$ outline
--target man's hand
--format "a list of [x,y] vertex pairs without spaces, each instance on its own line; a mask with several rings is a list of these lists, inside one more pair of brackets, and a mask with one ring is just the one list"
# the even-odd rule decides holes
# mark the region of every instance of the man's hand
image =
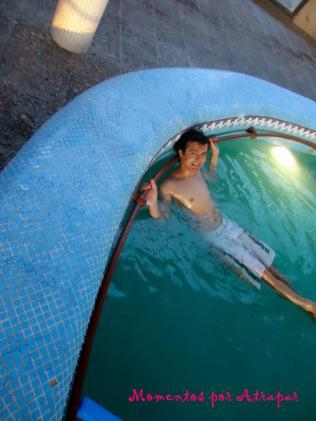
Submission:
[[156,183],[152,178],[149,183],[142,187],[141,192],[147,192],[146,199],[146,203],[148,206],[152,206],[156,204],[157,204],[158,193],[157,192],[157,187]]
[[[167,220],[169,213],[169,209],[171,201],[171,197],[163,192],[161,192],[162,196],[162,203],[160,203],[162,210],[159,209],[158,202],[158,198],[157,185],[154,179],[151,179],[148,183],[141,188],[141,193],[147,192],[146,197],[146,203],[149,207],[149,211],[151,216],[156,219],[162,218]],[[163,188],[163,185],[160,187]]]
[[213,139],[211,139],[213,138],[209,139],[209,146],[211,150],[212,157],[214,156],[218,157],[219,153],[219,149],[217,145],[215,144]]

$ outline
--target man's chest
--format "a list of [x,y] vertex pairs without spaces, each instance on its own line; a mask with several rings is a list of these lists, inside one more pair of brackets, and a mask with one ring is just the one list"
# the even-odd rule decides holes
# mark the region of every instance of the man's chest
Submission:
[[201,179],[191,180],[182,180],[178,183],[175,186],[173,194],[174,198],[183,203],[182,204],[191,209],[198,207],[205,207],[209,205],[210,201],[210,197],[208,189],[206,184],[202,178]]

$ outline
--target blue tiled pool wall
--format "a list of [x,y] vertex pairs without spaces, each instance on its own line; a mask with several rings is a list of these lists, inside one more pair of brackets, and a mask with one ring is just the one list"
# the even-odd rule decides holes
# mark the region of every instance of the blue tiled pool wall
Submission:
[[243,129],[251,126],[295,134],[315,142],[316,106],[314,102],[266,82],[241,74],[200,69],[158,69],[127,74],[102,83],[82,94],[57,113],[38,131],[0,174],[0,207],[1,253],[0,314],[1,318],[0,353],[1,419],[61,419],[78,357],[111,247],[135,186],[145,169],[164,148],[164,144],[169,138],[174,143],[176,134],[188,127],[203,123],[205,131],[217,133],[230,129]]

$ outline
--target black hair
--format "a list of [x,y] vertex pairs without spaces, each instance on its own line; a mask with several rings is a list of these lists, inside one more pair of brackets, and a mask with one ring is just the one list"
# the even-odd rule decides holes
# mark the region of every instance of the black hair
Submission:
[[202,133],[194,129],[190,129],[183,134],[181,136],[178,140],[173,146],[173,149],[178,153],[180,149],[184,152],[186,148],[188,142],[196,142],[202,145],[209,145],[209,139]]

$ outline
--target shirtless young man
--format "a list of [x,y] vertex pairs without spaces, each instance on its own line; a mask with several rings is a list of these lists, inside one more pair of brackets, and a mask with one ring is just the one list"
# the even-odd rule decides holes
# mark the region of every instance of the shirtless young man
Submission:
[[241,227],[221,214],[216,207],[211,197],[201,172],[201,168],[206,161],[208,149],[211,148],[211,158],[209,164],[209,170],[211,174],[215,171],[219,153],[218,147],[199,131],[191,130],[183,134],[173,147],[179,154],[180,166],[161,184],[160,188],[162,199],[162,207],[158,206],[158,196],[156,183],[153,179],[143,190],[148,191],[146,199],[150,214],[154,218],[159,218],[168,214],[169,207],[172,199],[176,201],[190,212],[197,228],[201,231],[203,236],[218,250],[222,256],[246,266],[255,276],[262,279],[282,295],[312,315],[316,320],[316,303],[302,297],[295,293],[286,278],[271,265],[276,253],[264,243],[255,239]]

